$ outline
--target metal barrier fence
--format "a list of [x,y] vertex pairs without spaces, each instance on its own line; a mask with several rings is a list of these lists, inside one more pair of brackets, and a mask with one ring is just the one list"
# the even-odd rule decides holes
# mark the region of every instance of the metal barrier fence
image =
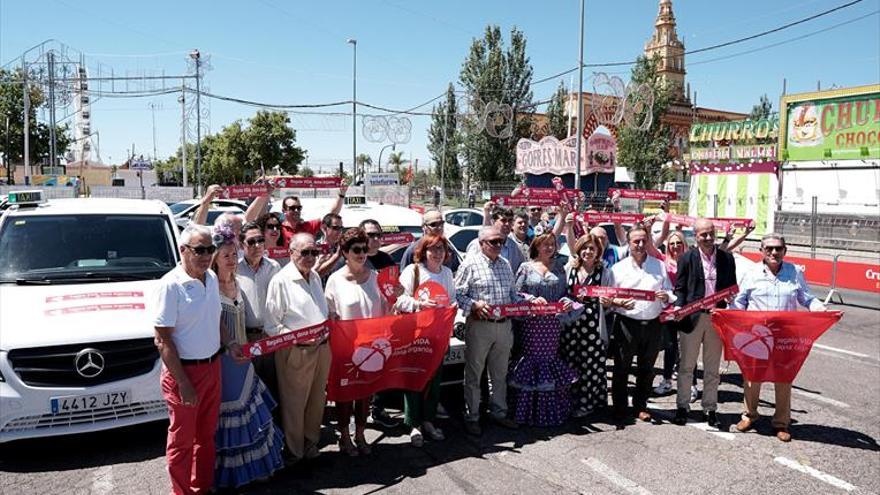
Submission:
[[35,190],[39,190],[43,191],[43,197],[47,199],[53,199],[74,198],[78,197],[78,188],[72,187],[63,187],[59,186],[45,187],[18,185],[2,185],[0,188],[0,194],[6,195],[11,191],[19,191],[26,190],[30,191]]
[[191,199],[194,197],[194,190],[190,187],[168,187],[164,186],[134,187],[102,186],[96,186],[89,187],[90,197],[133,199],[153,199],[171,203]]
[[818,201],[814,195],[810,212],[798,212],[788,211],[786,202],[781,203],[782,210],[775,213],[775,230],[785,236],[788,244],[808,246],[814,256],[817,248],[824,248],[876,252],[880,251],[880,212],[875,216],[834,213],[823,213],[823,207],[831,204]]

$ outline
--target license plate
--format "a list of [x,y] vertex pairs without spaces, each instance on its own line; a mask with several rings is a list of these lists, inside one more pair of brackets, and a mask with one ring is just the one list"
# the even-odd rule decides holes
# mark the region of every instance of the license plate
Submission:
[[456,364],[464,362],[464,345],[459,347],[450,347],[447,352],[444,358],[444,364]]
[[117,392],[112,392],[88,395],[54,397],[50,399],[51,411],[54,414],[89,411],[102,408],[126,405],[131,403],[131,395],[130,391],[119,391]]

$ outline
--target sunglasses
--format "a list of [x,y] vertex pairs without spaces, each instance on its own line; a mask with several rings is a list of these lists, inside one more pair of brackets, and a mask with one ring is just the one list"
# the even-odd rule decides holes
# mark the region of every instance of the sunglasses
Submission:
[[492,239],[490,240],[483,241],[483,242],[495,247],[500,247],[506,242],[502,239]]
[[371,232],[366,234],[368,238],[373,239],[378,239],[380,238],[382,234],[380,233],[375,232]]
[[426,223],[425,225],[431,228],[438,228],[443,226],[445,222],[442,220],[438,220],[440,221],[435,221],[430,223]]
[[768,253],[777,252],[784,252],[785,248],[784,246],[766,246],[762,248],[763,251]]
[[286,209],[286,211],[300,211],[302,210],[302,206],[300,205],[296,205],[292,206],[288,206]]
[[301,256],[306,257],[308,256],[315,257],[319,256],[322,252],[318,249],[303,249],[298,251],[301,255]]
[[540,208],[530,208],[530,211],[533,212],[539,212],[543,210]]
[[272,224],[266,224],[265,228],[271,230],[280,230],[281,226],[280,224],[274,223]]
[[264,244],[265,242],[265,238],[263,237],[256,237],[245,240],[245,244],[252,247],[260,244]]
[[349,249],[349,253],[350,252],[357,255],[364,254],[368,253],[368,248],[365,246],[354,246]]
[[189,249],[197,256],[211,255],[215,253],[217,248],[213,245],[207,246],[195,246],[185,245],[185,247]]

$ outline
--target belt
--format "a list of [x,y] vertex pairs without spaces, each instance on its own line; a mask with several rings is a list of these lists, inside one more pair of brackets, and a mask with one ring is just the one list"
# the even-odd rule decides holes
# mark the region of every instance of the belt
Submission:
[[657,321],[657,319],[645,320],[641,320],[633,318],[620,314],[617,315],[622,318],[630,321],[637,324],[644,326],[651,324],[653,322]]
[[217,352],[211,356],[207,358],[197,359],[180,359],[181,364],[185,366],[197,365],[204,364],[210,364],[220,356],[222,352],[222,348],[217,350]]
[[483,320],[483,321],[495,323],[503,323],[508,321],[508,319],[507,317],[503,317],[505,318],[491,319],[487,318]]
[[263,332],[263,328],[259,327],[250,327],[246,328],[246,333],[249,334],[262,334]]

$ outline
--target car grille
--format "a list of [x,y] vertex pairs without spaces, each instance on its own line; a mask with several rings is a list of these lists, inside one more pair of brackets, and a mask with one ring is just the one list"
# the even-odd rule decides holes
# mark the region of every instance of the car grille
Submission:
[[131,404],[97,409],[86,411],[80,411],[56,414],[46,414],[29,416],[17,418],[6,424],[0,432],[7,433],[44,429],[72,427],[77,425],[92,424],[141,417],[146,417],[166,413],[166,404],[162,399],[144,402],[136,402]]
[[[129,340],[100,342],[34,348],[16,349],[9,351],[7,358],[18,377],[27,385],[38,387],[73,387],[92,386],[125,379],[145,374],[151,371],[160,355],[151,338]],[[92,348],[98,350],[104,358],[104,369],[96,376],[90,378],[80,375],[75,368],[75,361],[77,353],[86,348]]]

